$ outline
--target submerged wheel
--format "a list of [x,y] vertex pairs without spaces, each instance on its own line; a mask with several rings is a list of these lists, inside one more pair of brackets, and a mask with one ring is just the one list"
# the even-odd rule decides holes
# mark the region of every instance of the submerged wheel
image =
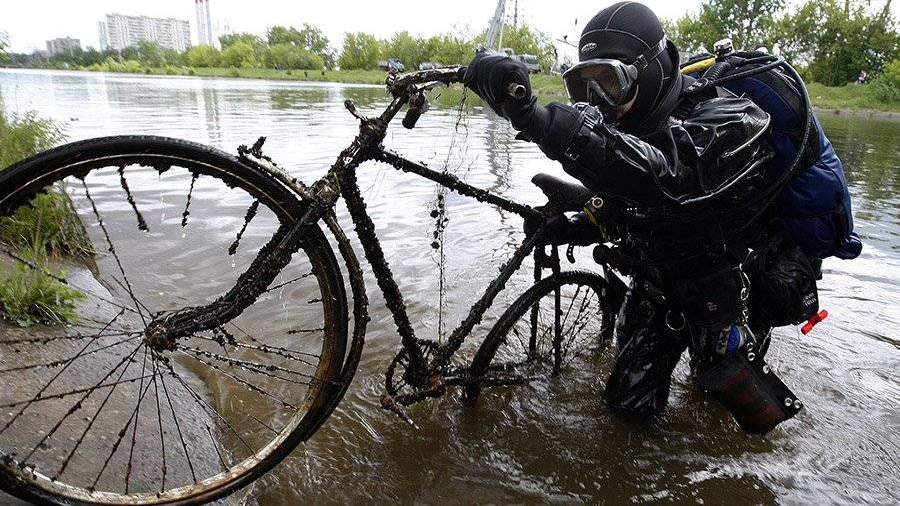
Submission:
[[565,370],[577,357],[609,340],[608,327],[614,320],[605,303],[607,283],[603,277],[592,273],[577,271],[568,271],[543,279],[521,295],[499,319],[478,350],[471,365],[471,377],[477,381],[465,389],[468,398],[476,397],[480,390],[479,384],[491,385],[512,384],[557,375]]
[[349,309],[341,272],[329,243],[318,227],[311,227],[286,265],[245,309],[230,312],[227,321],[215,320],[214,327],[165,341],[151,324],[163,316],[209,305],[234,288],[260,278],[241,278],[263,247],[282,235],[301,216],[305,205],[289,189],[232,156],[202,145],[167,138],[130,136],[95,139],[58,147],[0,172],[0,314],[29,328],[0,324],[0,489],[29,501],[60,504],[195,504],[226,496],[269,471],[320,426],[341,389],[338,383],[346,351]]

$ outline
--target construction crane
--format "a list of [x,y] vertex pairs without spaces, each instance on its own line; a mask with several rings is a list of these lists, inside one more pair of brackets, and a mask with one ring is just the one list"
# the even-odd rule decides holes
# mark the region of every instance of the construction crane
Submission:
[[506,4],[506,0],[498,0],[497,7],[489,27],[485,44],[485,48],[495,50],[499,50],[502,44],[503,30]]

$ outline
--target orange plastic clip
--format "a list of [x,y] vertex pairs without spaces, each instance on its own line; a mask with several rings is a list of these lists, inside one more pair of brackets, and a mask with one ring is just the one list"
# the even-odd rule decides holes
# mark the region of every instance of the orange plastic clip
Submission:
[[821,310],[816,314],[811,317],[801,328],[801,334],[806,335],[810,333],[816,325],[824,320],[828,317],[828,310]]

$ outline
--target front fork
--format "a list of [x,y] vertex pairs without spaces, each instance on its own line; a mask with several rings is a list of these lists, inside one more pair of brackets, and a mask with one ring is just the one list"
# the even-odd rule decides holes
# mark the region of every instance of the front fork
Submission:
[[[534,284],[539,283],[543,278],[544,269],[550,269],[553,275],[558,275],[561,271],[559,249],[558,245],[552,245],[549,257],[544,246],[536,248],[534,254]],[[561,287],[557,286],[554,291],[554,336],[553,340],[554,366],[554,375],[561,370],[562,355],[561,357],[562,338],[561,317]],[[529,353],[532,357],[537,353],[538,323],[540,308],[540,299],[531,307],[530,324]]]

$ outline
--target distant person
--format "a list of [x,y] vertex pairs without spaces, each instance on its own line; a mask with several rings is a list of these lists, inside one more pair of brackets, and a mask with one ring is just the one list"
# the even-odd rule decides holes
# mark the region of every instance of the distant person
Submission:
[[[612,242],[639,266],[616,322],[617,358],[603,396],[609,407],[642,420],[662,412],[667,403],[673,369],[687,348],[698,383],[718,397],[746,431],[764,433],[795,414],[802,405],[762,362],[772,327],[797,323],[817,315],[818,305],[816,283],[821,257],[855,258],[862,246],[853,231],[851,207],[841,164],[815,118],[804,142],[807,113],[802,83],[782,68],[766,70],[758,59],[772,56],[759,53],[722,53],[730,67],[712,67],[729,75],[756,68],[753,79],[741,79],[717,86],[699,80],[703,71],[681,75],[678,48],[666,38],[659,20],[648,7],[631,1],[605,7],[586,25],[579,43],[579,63],[565,72],[564,81],[572,105],[553,103],[543,107],[532,97],[527,68],[504,55],[480,52],[468,67],[465,81],[482,99],[567,172],[600,197],[575,216],[559,216],[549,221],[554,244]],[[527,96],[523,101],[509,98],[506,87],[511,82],[526,84]],[[526,222],[526,232],[532,233],[538,224]],[[781,178],[794,164],[800,169]]]
[[866,83],[868,79],[868,74],[865,70],[861,70],[861,71],[857,79],[857,84],[861,85]]

